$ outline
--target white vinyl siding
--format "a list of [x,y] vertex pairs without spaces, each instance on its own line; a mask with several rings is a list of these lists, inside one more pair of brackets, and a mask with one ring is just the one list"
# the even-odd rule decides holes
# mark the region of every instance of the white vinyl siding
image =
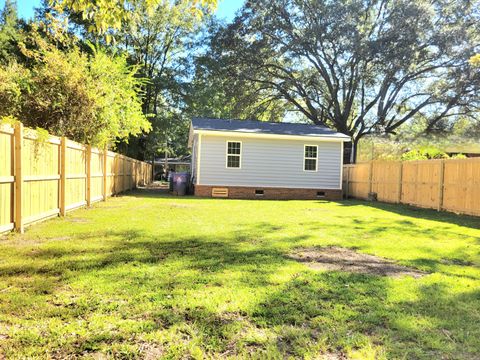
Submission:
[[[200,166],[201,170],[200,185],[232,186],[271,187],[300,188],[335,189],[341,189],[340,179],[342,166],[342,143],[335,141],[309,140],[307,144],[317,146],[317,162],[316,171],[304,171],[305,148],[306,142],[301,140],[272,139],[249,137],[214,136],[203,134],[200,152]],[[226,167],[226,152],[227,142],[241,142],[241,167],[232,169]]]

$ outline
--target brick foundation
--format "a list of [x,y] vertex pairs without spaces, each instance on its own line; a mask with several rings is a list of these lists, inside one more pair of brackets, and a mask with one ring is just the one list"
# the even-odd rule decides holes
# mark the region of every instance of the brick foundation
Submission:
[[[212,193],[212,188],[228,188],[229,193],[228,198],[239,199],[266,199],[291,200],[295,199],[302,200],[315,199],[338,200],[342,199],[342,190],[316,189],[279,188],[259,187],[222,186],[195,185],[195,188],[194,192],[195,196],[207,197],[211,197]],[[257,196],[255,193],[256,190],[264,190],[264,196]],[[318,192],[323,192],[325,193],[323,197],[317,195]]]

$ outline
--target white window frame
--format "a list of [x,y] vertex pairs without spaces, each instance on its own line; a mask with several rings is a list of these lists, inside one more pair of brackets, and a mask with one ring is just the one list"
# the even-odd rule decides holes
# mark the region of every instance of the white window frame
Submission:
[[[318,170],[318,155],[319,157],[318,149],[318,145],[308,144],[304,144],[303,151],[303,171],[306,172],[317,172]],[[307,145],[309,147],[315,147],[316,149],[316,156],[315,158],[311,157],[306,157],[306,149]],[[305,167],[306,162],[307,158],[309,160],[315,160],[315,170],[306,170]]]
[[[230,169],[237,170],[242,168],[242,159],[243,145],[242,141],[236,140],[228,140],[226,141],[225,160],[225,165],[226,169]],[[228,151],[228,144],[230,143],[240,143],[240,154],[229,154]],[[229,167],[228,164],[228,156],[238,156],[239,158],[239,167]]]

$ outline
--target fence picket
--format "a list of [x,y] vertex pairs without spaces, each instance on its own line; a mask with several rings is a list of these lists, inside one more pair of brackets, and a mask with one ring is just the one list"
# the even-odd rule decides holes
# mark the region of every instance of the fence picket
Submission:
[[[0,233],[14,229],[22,233],[25,225],[44,220],[52,216],[65,215],[67,211],[102,200],[116,193],[135,188],[139,184],[145,185],[151,182],[151,164],[138,161],[110,152],[105,147],[103,151],[71,141],[66,138],[51,137],[45,141],[37,142],[38,136],[35,131],[24,127],[20,122],[13,127],[9,125],[0,125]],[[120,161],[118,171],[113,160],[110,164],[109,159]],[[134,164],[138,171],[132,170]]]
[[345,187],[344,191],[349,197],[366,199],[366,188],[377,193],[378,199],[385,202],[409,204],[420,207],[451,211],[464,214],[480,216],[480,158],[410,161],[399,162],[398,172],[394,172],[393,161],[362,163],[345,166],[343,183]]

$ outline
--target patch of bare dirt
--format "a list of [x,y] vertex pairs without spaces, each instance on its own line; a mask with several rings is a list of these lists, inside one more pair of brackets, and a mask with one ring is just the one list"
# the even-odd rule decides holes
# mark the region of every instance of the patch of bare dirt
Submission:
[[160,345],[154,344],[145,343],[140,346],[140,351],[142,354],[142,358],[146,360],[150,360],[161,359],[164,354],[163,348]]
[[288,257],[303,263],[313,269],[322,270],[341,271],[393,277],[410,276],[417,278],[426,275],[426,273],[416,269],[400,265],[390,260],[372,255],[360,253],[350,249],[333,246],[319,248],[311,248],[299,249]]

